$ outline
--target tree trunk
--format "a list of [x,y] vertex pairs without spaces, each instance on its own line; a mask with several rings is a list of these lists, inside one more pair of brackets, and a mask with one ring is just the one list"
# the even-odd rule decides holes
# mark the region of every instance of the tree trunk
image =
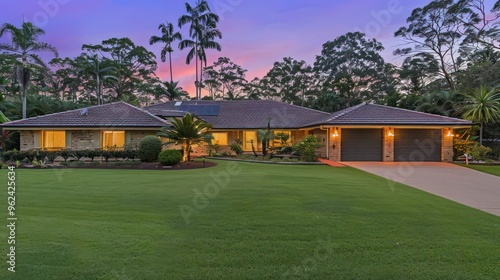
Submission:
[[253,138],[252,140],[250,140],[252,151],[255,157],[257,157],[258,156],[254,146]]
[[170,68],[170,73],[171,83],[173,83],[173,76],[172,65],[172,61],[171,52],[169,52],[169,56]]
[[196,37],[195,48],[195,55],[196,73],[196,80],[195,84],[196,90],[196,100],[199,100],[198,93],[199,84],[198,81],[198,40]]
[[101,105],[101,101],[100,84],[100,79],[98,75],[96,75],[96,85],[97,101],[97,105]]
[[483,122],[481,122],[480,125],[480,134],[479,138],[480,137],[479,143],[482,147],[483,143]]
[[188,139],[186,142],[184,154],[185,162],[189,162],[191,158],[190,157],[190,151],[191,147],[190,142]]
[[199,92],[199,97],[201,100],[202,89],[203,75],[202,77],[203,73],[203,62],[200,58],[200,76],[199,89],[200,87]]
[[27,117],[27,91],[28,89],[23,86],[23,90],[22,103],[22,119],[26,119]]

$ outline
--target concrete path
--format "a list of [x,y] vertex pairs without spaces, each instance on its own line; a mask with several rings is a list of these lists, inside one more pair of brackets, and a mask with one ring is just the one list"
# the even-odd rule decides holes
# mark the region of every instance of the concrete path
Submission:
[[405,162],[391,163],[369,162],[342,162],[343,164],[383,177],[448,199],[495,215],[500,216],[500,177],[488,174],[452,164],[448,163],[415,163]]

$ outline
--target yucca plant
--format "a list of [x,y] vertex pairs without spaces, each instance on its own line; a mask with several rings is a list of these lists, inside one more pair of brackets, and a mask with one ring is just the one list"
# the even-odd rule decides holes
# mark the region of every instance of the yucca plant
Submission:
[[212,125],[207,123],[203,120],[197,119],[195,115],[189,113],[180,119],[176,118],[173,118],[171,127],[163,127],[157,135],[161,137],[169,139],[169,143],[179,144],[183,145],[184,152],[183,157],[184,162],[191,160],[190,153],[192,145],[203,142],[210,142],[211,136],[206,130],[212,127]]

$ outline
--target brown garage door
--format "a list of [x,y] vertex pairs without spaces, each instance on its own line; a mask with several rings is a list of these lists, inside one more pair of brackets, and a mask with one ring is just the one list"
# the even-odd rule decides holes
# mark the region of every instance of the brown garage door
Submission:
[[341,138],[341,161],[382,161],[382,147],[383,143],[382,139],[383,133],[382,129],[342,129]]
[[411,161],[416,162],[433,161],[437,162],[441,161],[441,141],[442,133],[440,129],[394,129],[394,156],[395,161]]

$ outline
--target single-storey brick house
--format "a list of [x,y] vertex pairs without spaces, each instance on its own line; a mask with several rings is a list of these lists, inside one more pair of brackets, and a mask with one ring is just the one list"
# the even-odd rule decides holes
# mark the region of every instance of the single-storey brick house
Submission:
[[2,125],[5,130],[20,130],[21,150],[42,149],[50,150],[69,149],[73,150],[96,149],[107,149],[122,148],[127,145],[136,146],[144,136],[156,134],[161,127],[171,124],[167,121],[148,112],[124,102],[119,102],[69,111],[9,122]]
[[[289,134],[291,144],[296,143],[311,133],[321,138],[325,146],[318,151],[320,156],[335,161],[453,161],[453,128],[471,127],[472,123],[464,120],[385,106],[364,103],[331,114],[311,109],[270,100],[238,100],[236,101],[174,101],[153,105],[140,109],[128,104],[121,102],[92,107],[6,123],[4,129],[21,131],[21,149],[54,149],[58,148],[75,149],[116,147],[137,144],[141,137],[150,134],[154,134],[162,127],[170,124],[168,120],[174,117],[182,117],[188,112],[213,125],[211,132],[214,138],[213,142],[227,152],[232,144],[241,139],[245,151],[252,151],[251,142],[257,143],[257,130],[267,128],[268,122],[275,133],[281,132]],[[260,149],[259,145],[255,145],[255,149]],[[207,147],[198,147],[202,150]]]

